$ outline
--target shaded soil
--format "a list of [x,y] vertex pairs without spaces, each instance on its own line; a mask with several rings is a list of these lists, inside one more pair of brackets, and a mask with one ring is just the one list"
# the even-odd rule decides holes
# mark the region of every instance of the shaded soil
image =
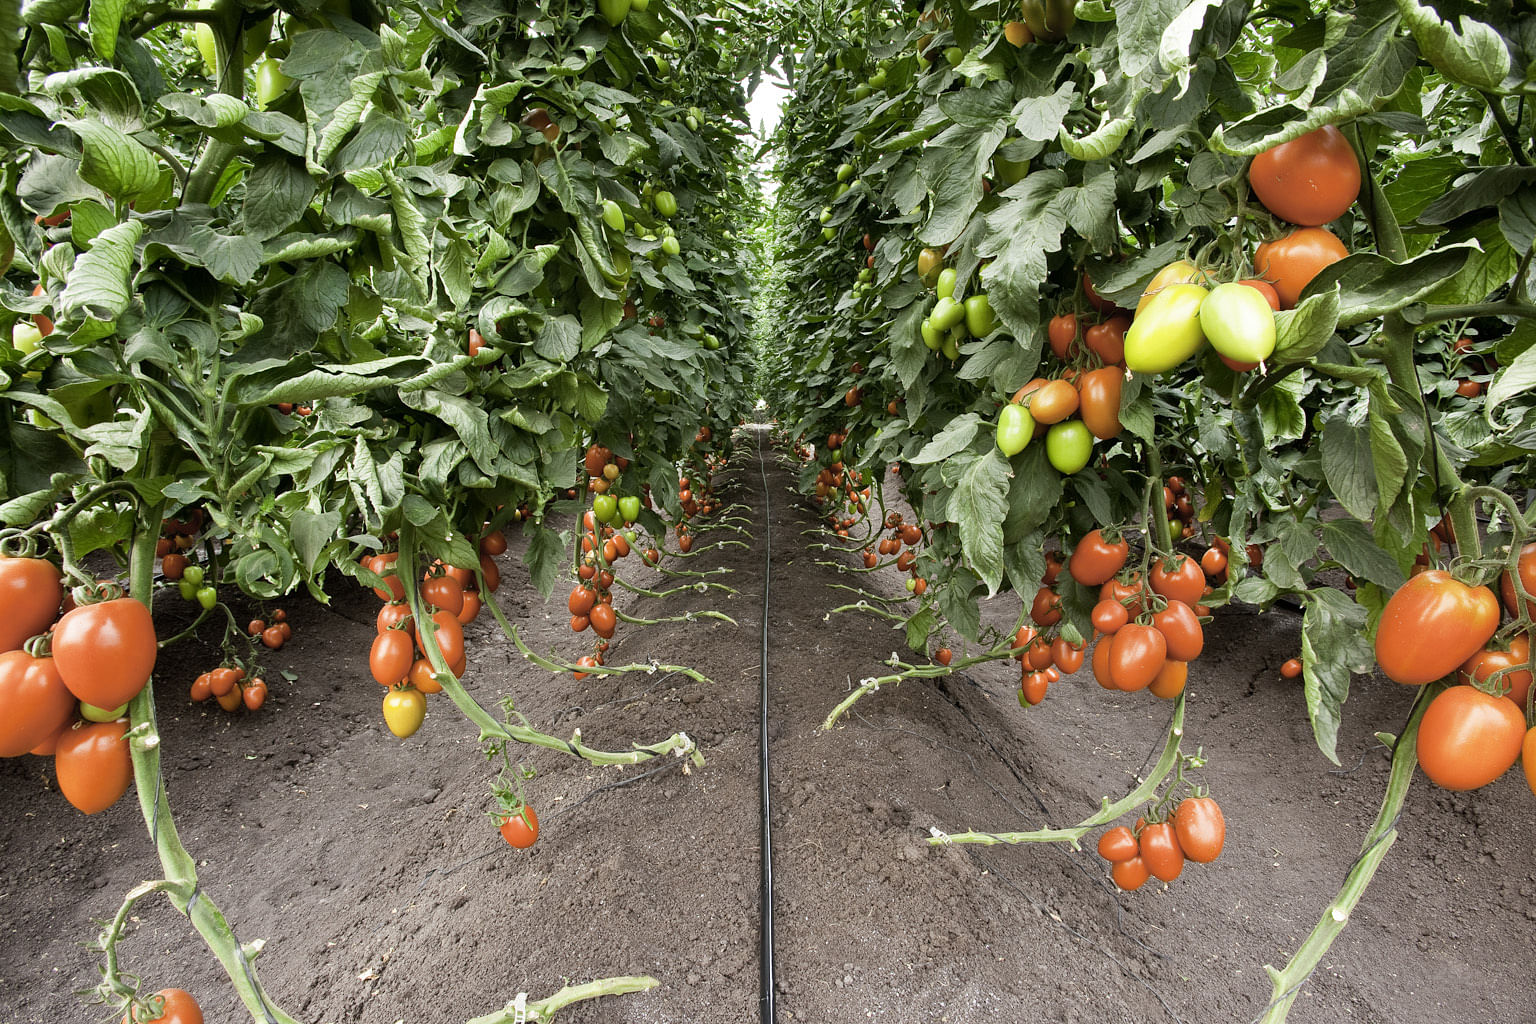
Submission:
[[[187,643],[165,654],[157,681],[167,784],[183,840],[199,861],[204,891],[224,909],[242,940],[269,939],[257,966],[272,996],[301,1021],[451,1022],[494,1011],[521,990],[538,997],[597,976],[651,974],[656,990],[572,1007],[565,1022],[742,1022],[759,1020],[758,697],[766,507],[771,513],[770,698],[777,902],[777,1000],[779,1021],[1251,1021],[1270,1000],[1263,964],[1282,963],[1305,937],[1352,863],[1382,795],[1388,757],[1372,733],[1400,729],[1408,695],[1383,679],[1356,680],[1334,768],[1314,748],[1299,688],[1277,674],[1298,646],[1296,615],[1220,613],[1191,677],[1185,741],[1210,758],[1205,774],[1229,822],[1226,850],[1214,865],[1190,865],[1176,883],[1118,895],[1090,847],[929,847],[928,830],[1018,830],[1069,824],[1131,788],[1160,745],[1170,707],[1145,694],[1109,695],[1082,672],[1028,712],[1016,703],[1017,672],[997,664],[871,694],[831,733],[816,728],[842,694],[903,644],[884,620],[826,611],[852,596],[831,586],[860,579],[892,597],[904,592],[893,569],[870,578],[842,575],[802,534],[814,520],[789,491],[790,472],[747,446],[722,484],[757,540],[725,546],[726,530],[702,538],[689,569],[729,568],[734,594],[623,598],[628,613],[654,619],[712,606],[736,619],[621,627],[608,664],[664,662],[696,666],[712,683],[661,672],[576,681],[527,664],[486,615],[471,628],[469,691],[488,707],[509,692],[537,727],[611,751],[685,731],[705,747],[705,768],[600,768],[542,749],[528,754],[542,836],[527,854],[507,848],[486,816],[492,774],[469,724],[439,695],[420,733],[403,743],[386,733],[366,660],[376,602],[340,583],[333,608],[293,601],[294,639],[270,660],[299,677],[277,683],[262,713],[236,715],[186,701],[186,685],[215,655]],[[1291,1021],[1402,1024],[1530,1020],[1533,985],[1523,951],[1536,941],[1536,805],[1517,771],[1476,794],[1449,794],[1417,780],[1384,869],[1296,1004]],[[83,946],[129,888],[159,871],[134,799],[85,819],[55,793],[50,762],[29,757],[0,762],[5,829],[0,887],[0,1024],[102,1020],[73,993],[94,983],[99,960]],[[191,989],[214,1022],[248,1017],[194,931],[161,900],[145,900],[122,953],[148,986]],[[587,648],[569,632],[562,593],[546,605],[530,587],[516,545],[504,558],[500,603],[533,649],[573,658]],[[989,603],[989,621],[1012,621],[1016,598]],[[658,575],[635,567],[635,583],[657,588]]]

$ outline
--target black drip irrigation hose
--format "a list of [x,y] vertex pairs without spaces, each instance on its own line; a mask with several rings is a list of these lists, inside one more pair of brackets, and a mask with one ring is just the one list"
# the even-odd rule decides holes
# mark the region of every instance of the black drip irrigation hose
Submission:
[[765,571],[763,585],[760,692],[760,755],[761,829],[761,946],[760,950],[761,1018],[764,1024],[773,1024],[775,1016],[774,991],[775,984],[774,965],[773,892],[771,805],[769,782],[768,685],[768,622],[771,564],[771,513],[763,450],[763,436],[766,431],[758,429],[758,457],[763,489]]

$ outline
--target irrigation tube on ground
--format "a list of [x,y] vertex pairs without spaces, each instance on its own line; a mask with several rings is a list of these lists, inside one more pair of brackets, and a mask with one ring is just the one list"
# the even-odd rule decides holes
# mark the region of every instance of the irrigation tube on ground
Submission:
[[762,879],[761,886],[761,1020],[766,1024],[774,1024],[774,957],[771,804],[769,784],[768,684],[768,622],[771,566],[771,513],[763,452],[764,429],[758,429],[758,451],[765,522],[764,544],[765,558],[763,593],[760,690],[761,848]]

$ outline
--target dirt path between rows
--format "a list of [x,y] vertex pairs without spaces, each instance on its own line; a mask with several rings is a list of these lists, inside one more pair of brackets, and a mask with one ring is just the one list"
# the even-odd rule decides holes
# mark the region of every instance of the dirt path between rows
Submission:
[[[578,681],[531,666],[484,616],[470,628],[468,690],[489,707],[507,693],[539,728],[613,751],[685,731],[705,747],[706,766],[599,768],[541,749],[528,755],[542,834],[530,853],[508,849],[486,816],[491,775],[472,728],[443,697],[433,697],[425,727],[406,742],[386,733],[366,661],[377,603],[338,580],[333,607],[289,602],[295,637],[272,661],[295,672],[254,716],[187,702],[186,686],[214,655],[189,643],[166,653],[156,681],[170,800],[204,883],[244,940],[269,940],[256,966],[274,998],[304,1022],[454,1022],[495,1010],[521,990],[537,997],[603,975],[653,974],[656,990],[571,1008],[562,1021],[738,1024],[759,1019],[758,690],[765,554],[773,566],[768,626],[779,1021],[1249,1022],[1270,1000],[1263,964],[1280,964],[1307,934],[1354,859],[1382,794],[1388,758],[1372,733],[1400,729],[1408,694],[1379,678],[1356,680],[1334,768],[1315,750],[1298,687],[1277,675],[1299,644],[1293,614],[1222,611],[1192,672],[1185,732],[1228,819],[1227,849],[1214,865],[1190,865],[1176,882],[1118,895],[1090,847],[929,847],[928,830],[1018,830],[1073,823],[1131,788],[1166,731],[1170,706],[1145,694],[1109,695],[1082,672],[1028,712],[1016,703],[1017,671],[999,664],[872,693],[831,733],[817,726],[852,683],[876,673],[902,637],[875,617],[827,614],[856,579],[822,561],[854,562],[812,549],[813,513],[791,493],[792,474],[771,449],[760,466],[751,434],[720,484],[751,534],[709,533],[686,567],[730,569],[728,593],[621,598],[629,614],[658,619],[712,606],[735,619],[621,627],[608,662],[691,664],[714,682],[657,672]],[[1528,949],[1536,945],[1536,806],[1517,771],[1477,794],[1450,794],[1416,781],[1385,868],[1292,1011],[1291,1021],[1417,1024],[1532,1020]],[[28,757],[0,762],[0,802],[6,822],[0,884],[0,1024],[102,1020],[72,993],[95,983],[98,957],[82,947],[129,889],[158,870],[135,800],[85,819],[56,794],[49,761]],[[189,988],[215,1023],[247,1018],[199,937],[162,902],[146,902],[123,954],[148,986]],[[497,599],[534,650],[573,658],[588,648],[569,632],[562,591],[546,605],[531,588],[514,542]],[[863,582],[892,597],[905,593],[894,569]],[[986,621],[1012,621],[1015,597],[988,603]],[[659,575],[633,566],[634,583],[655,589]],[[772,516],[772,553],[762,546],[765,507]],[[167,608],[161,631],[177,626],[184,609]]]

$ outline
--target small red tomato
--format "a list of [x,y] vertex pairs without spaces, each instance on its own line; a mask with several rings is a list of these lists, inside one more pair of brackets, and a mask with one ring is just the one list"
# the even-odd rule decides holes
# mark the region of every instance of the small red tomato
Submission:
[[509,845],[518,849],[530,848],[538,838],[539,826],[537,817],[531,806],[525,805],[516,813],[501,820],[500,831],[502,836]]

